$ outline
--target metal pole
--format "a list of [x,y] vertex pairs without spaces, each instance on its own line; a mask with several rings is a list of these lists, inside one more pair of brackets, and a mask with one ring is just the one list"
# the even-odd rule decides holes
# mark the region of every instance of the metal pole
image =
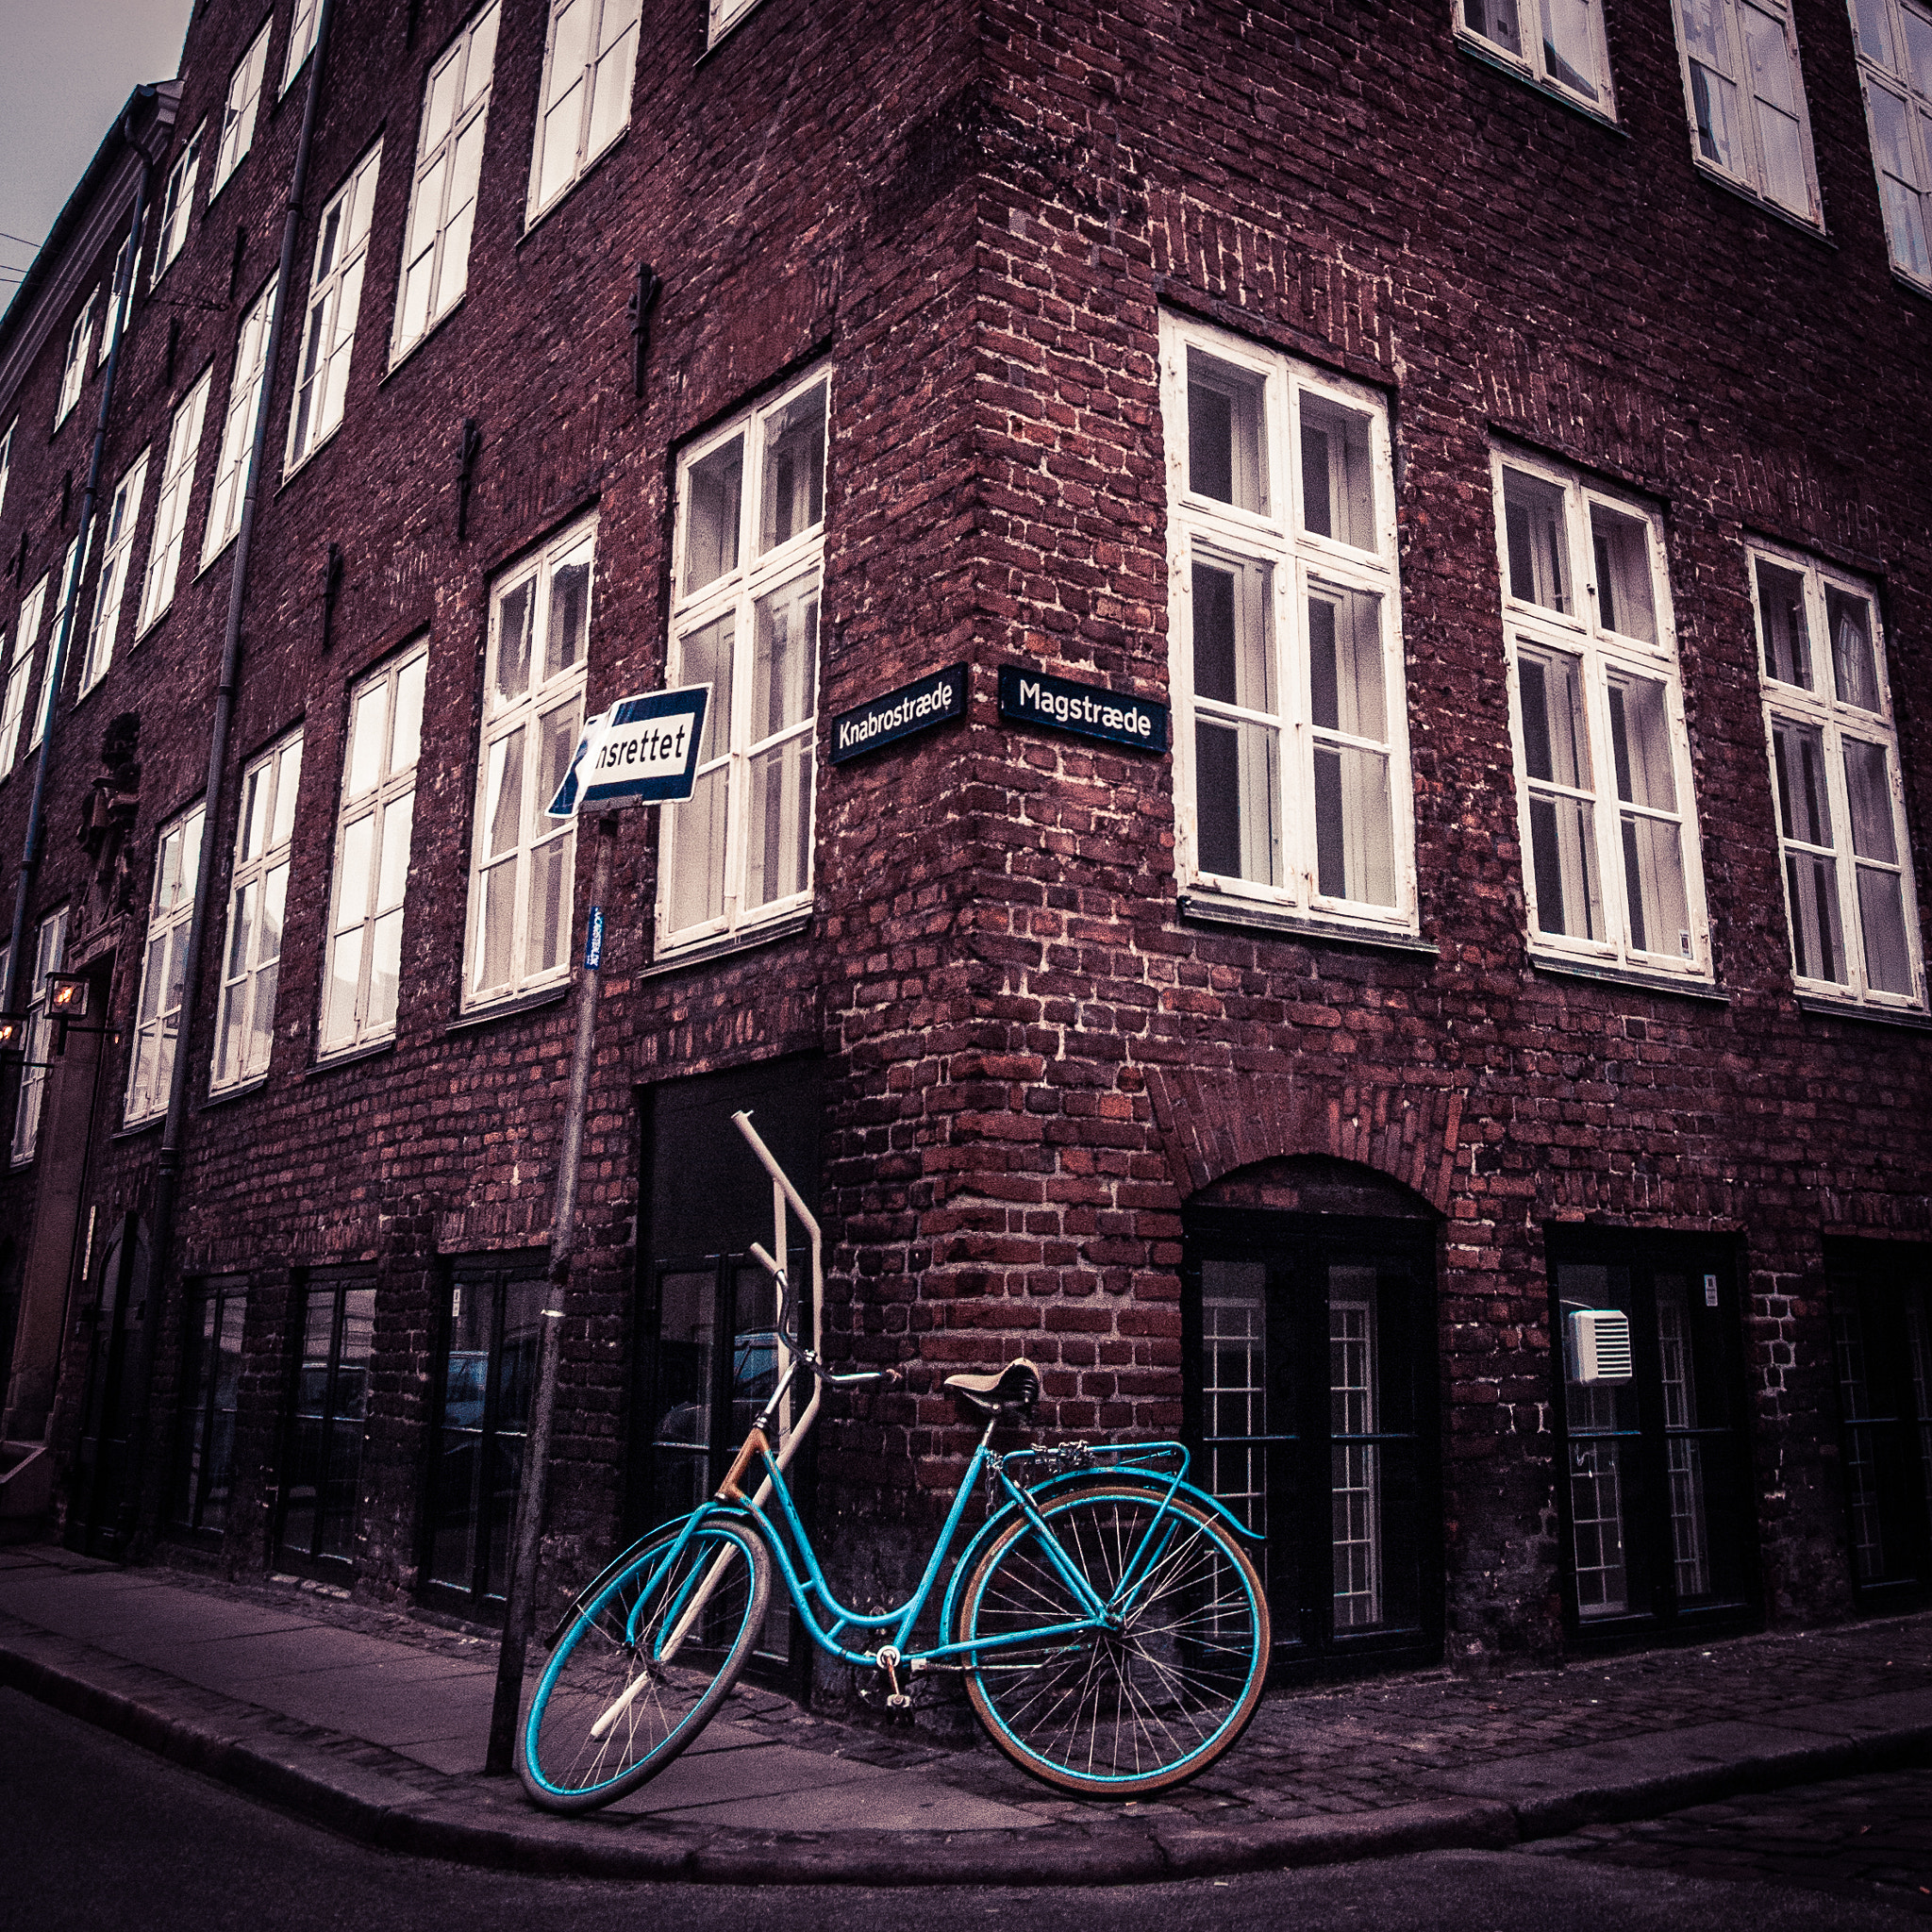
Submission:
[[572,1269],[582,1143],[592,1069],[592,1045],[601,976],[605,903],[608,897],[618,821],[615,812],[600,814],[583,973],[577,987],[576,1031],[551,1229],[546,1304],[541,1315],[536,1386],[521,1473],[512,1560],[485,1769],[486,1774],[507,1774],[513,1769],[515,1738],[526,1654],[534,1624],[536,1584],[565,1299]]

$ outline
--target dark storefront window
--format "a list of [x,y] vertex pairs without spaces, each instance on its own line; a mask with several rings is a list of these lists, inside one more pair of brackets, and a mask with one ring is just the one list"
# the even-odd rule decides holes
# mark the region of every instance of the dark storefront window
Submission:
[[1433,1238],[1429,1225],[1207,1208],[1189,1215],[1190,1407],[1199,1478],[1265,1539],[1265,1567],[1279,1660],[1322,1668],[1435,1657],[1441,1642]]
[[1653,1626],[1738,1618],[1749,1609],[1752,1589],[1752,1493],[1743,1429],[1735,1256],[1721,1244],[1616,1233],[1551,1233],[1554,1369],[1557,1381],[1566,1594],[1578,1632],[1614,1635]]
[[279,1545],[281,1558],[299,1562],[353,1560],[375,1311],[375,1287],[370,1281],[316,1279],[309,1282],[304,1301],[294,1402],[288,1442]]
[[1890,1598],[1916,1598],[1932,1580],[1932,1253],[1920,1247],[1864,1245],[1840,1248],[1829,1256],[1830,1314],[1840,1413],[1840,1455],[1844,1485],[1852,1573],[1861,1599],[1874,1605]]
[[189,1529],[216,1535],[225,1531],[247,1293],[246,1277],[214,1277],[191,1287],[183,1359],[177,1461],[172,1502],[173,1521]]
[[431,1481],[429,1581],[477,1605],[506,1598],[517,1499],[538,1356],[545,1282],[543,1257],[522,1257],[514,1260],[456,1266],[445,1305],[446,1324],[439,1375],[440,1426]]

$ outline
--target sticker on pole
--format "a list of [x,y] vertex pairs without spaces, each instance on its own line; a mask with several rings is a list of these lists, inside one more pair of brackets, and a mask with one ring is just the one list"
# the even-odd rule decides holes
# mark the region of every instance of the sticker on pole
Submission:
[[568,817],[587,807],[684,801],[691,796],[710,691],[709,683],[629,697],[587,722],[570,766],[546,812],[553,817]]

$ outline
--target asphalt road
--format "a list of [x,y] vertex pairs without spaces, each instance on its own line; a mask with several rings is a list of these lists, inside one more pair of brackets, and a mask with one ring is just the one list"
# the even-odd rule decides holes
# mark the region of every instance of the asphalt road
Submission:
[[1725,1820],[1681,1814],[1659,1830],[1625,1826],[1530,1852],[1443,1854],[1213,1881],[1089,1890],[895,1890],[696,1887],[591,1882],[489,1872],[371,1850],[275,1812],[9,1690],[0,1693],[0,1925],[7,1932],[298,1932],[338,1927],[362,1932],[599,1932],[669,1926],[678,1932],[807,1932],[821,1926],[964,1932],[966,1927],[1090,1928],[1129,1932],[1449,1928],[1456,1932],[1783,1932],[1828,1926],[1835,1932],[1923,1925],[1916,1887],[1838,1873],[1847,1889],[1827,1892],[1742,1870],[1722,1879],[1683,1875],[1667,1856],[1674,1835],[1682,1858],[1712,1856],[1714,1830],[1734,1854],[1769,1858],[1810,1820],[1813,1845],[1887,1833],[1884,1857],[1916,1857],[1932,1846],[1932,1774],[1907,1774],[1744,1802]]

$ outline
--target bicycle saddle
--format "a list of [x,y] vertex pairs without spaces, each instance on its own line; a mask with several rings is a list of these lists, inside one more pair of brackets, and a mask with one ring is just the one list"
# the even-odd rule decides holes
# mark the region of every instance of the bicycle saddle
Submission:
[[1010,1408],[1030,1408],[1040,1396],[1040,1377],[1036,1366],[1023,1357],[1008,1363],[1002,1371],[991,1374],[958,1374],[946,1377],[942,1386],[985,1415]]

